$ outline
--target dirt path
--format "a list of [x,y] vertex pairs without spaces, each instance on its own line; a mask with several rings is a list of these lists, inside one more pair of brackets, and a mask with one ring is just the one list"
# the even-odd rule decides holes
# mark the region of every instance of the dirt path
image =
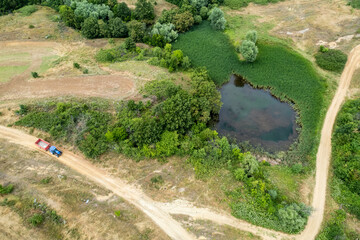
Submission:
[[[226,214],[220,213],[204,208],[196,208],[185,202],[171,203],[159,203],[154,201],[145,195],[141,190],[129,185],[122,180],[109,177],[106,172],[94,166],[83,158],[67,151],[58,160],[97,183],[103,186],[134,205],[141,210],[153,220],[164,232],[174,239],[195,239],[195,237],[188,232],[176,221],[172,218],[170,214],[185,214],[200,219],[205,219],[213,221],[220,224],[226,224],[245,231],[251,232],[262,237],[264,239],[293,239],[310,240],[315,238],[320,229],[324,214],[328,171],[331,154],[331,139],[333,126],[338,112],[345,98],[355,69],[359,67],[360,63],[360,44],[349,53],[347,65],[346,66],[340,80],[338,89],[327,112],[321,134],[320,144],[318,149],[316,167],[316,181],[314,190],[312,206],[314,210],[313,214],[309,218],[308,223],[304,231],[300,235],[292,236],[255,226]],[[20,144],[33,149],[39,150],[34,144],[36,138],[32,136],[15,129],[0,126],[0,137],[8,140],[13,143]]]
[[312,208],[315,210],[309,218],[306,228],[297,239],[314,239],[320,229],[324,214],[326,195],[327,181],[329,165],[331,158],[331,139],[333,128],[337,114],[341,106],[345,99],[353,74],[360,64],[360,45],[358,45],[349,54],[347,63],[341,77],[338,88],[326,115],[321,133],[320,143],[317,154],[316,171],[316,181],[313,195]]
[[[195,239],[195,237],[188,232],[166,212],[159,208],[153,200],[148,197],[140,190],[130,185],[119,179],[111,177],[104,171],[96,167],[83,158],[65,150],[62,156],[58,160],[63,164],[68,166],[98,184],[113,192],[135,206],[142,211],[148,216],[170,237],[177,240],[190,239]],[[0,125],[0,137],[16,144],[19,144],[38,151],[40,150],[34,143],[37,138],[15,129],[8,128]]]

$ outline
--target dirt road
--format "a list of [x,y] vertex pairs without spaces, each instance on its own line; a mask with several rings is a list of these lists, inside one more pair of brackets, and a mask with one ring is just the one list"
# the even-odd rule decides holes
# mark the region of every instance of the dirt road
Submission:
[[316,169],[316,178],[313,196],[312,207],[314,210],[313,214],[309,218],[308,223],[305,229],[297,239],[314,239],[320,229],[324,214],[326,194],[327,180],[329,165],[331,158],[331,139],[333,127],[338,112],[345,99],[354,71],[360,66],[360,45],[358,45],[349,54],[347,63],[341,77],[338,88],[326,115],[321,133],[320,143],[317,154]]
[[[108,176],[106,172],[94,166],[89,162],[83,158],[67,151],[58,160],[71,168],[87,177],[93,181],[103,186],[134,205],[141,210],[153,220],[161,229],[173,239],[195,239],[195,237],[184,229],[181,224],[173,219],[170,214],[183,214],[191,216],[195,218],[210,220],[220,224],[226,224],[237,228],[241,230],[251,232],[262,237],[264,239],[293,239],[310,240],[315,238],[320,229],[324,213],[328,172],[331,154],[331,138],[333,126],[338,112],[345,98],[355,69],[359,67],[360,63],[360,44],[349,53],[348,61],[341,77],[338,89],[327,112],[321,134],[320,144],[318,149],[316,167],[316,181],[314,190],[312,206],[314,211],[309,218],[308,223],[304,231],[300,235],[292,236],[255,226],[226,214],[216,212],[206,208],[196,208],[187,203],[159,203],[154,201],[148,197],[139,189],[124,182],[125,181]],[[18,130],[0,126],[0,137],[17,144],[20,144],[33,149],[39,150],[34,144],[36,138]]]
[[[73,154],[73,153],[65,151],[62,156],[58,160],[63,164],[68,166],[98,184],[113,192],[135,206],[142,211],[148,216],[170,237],[177,240],[191,239],[195,239],[195,237],[184,229],[181,225],[170,216],[170,214],[164,211],[156,205],[154,201],[148,197],[140,190],[132,186],[125,183],[124,181],[108,176],[106,172],[94,166],[88,161],[81,157]],[[37,138],[22,132],[18,130],[0,126],[0,137],[16,144],[19,144],[35,150],[40,150],[34,143]]]

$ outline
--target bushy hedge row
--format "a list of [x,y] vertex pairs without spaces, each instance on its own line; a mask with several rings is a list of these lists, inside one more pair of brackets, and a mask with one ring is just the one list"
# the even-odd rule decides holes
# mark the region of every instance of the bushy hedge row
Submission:
[[343,205],[348,211],[356,216],[360,219],[360,140],[360,136],[359,132],[360,128],[360,99],[356,99],[345,103],[340,112],[337,118],[334,132],[332,140],[332,144],[333,148],[332,155],[334,178],[332,185],[332,194],[334,198],[338,203]]
[[225,0],[223,4],[233,9],[237,9],[248,6],[248,4],[252,2],[256,4],[266,5],[267,4],[272,3],[276,3],[285,0]]
[[319,51],[315,56],[316,62],[318,66],[326,70],[338,72],[341,72],[344,68],[347,61],[347,55],[340,51],[341,50],[331,49],[327,49],[324,51]]
[[346,225],[346,217],[347,219],[346,212],[342,209],[338,209],[332,213],[331,219],[326,223],[325,227],[319,234],[316,238],[316,240],[327,240],[342,239],[346,239],[353,240],[360,239],[360,234],[355,232],[355,231],[349,229]]

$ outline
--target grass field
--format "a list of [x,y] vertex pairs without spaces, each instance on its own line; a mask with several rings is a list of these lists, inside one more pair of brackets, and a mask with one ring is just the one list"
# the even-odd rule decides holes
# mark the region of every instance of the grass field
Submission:
[[252,2],[258,4],[265,5],[271,3],[275,3],[284,0],[225,0],[224,3],[227,6],[233,9],[239,9],[246,6],[250,3]]
[[59,58],[59,57],[55,55],[50,55],[52,56],[46,56],[42,58],[42,62],[39,69],[38,68],[38,73],[41,74],[45,73],[46,71],[52,67],[53,67],[54,63],[53,62]]
[[20,66],[0,66],[0,83],[9,81],[13,76],[23,73],[29,66],[30,65],[24,65]]
[[224,33],[212,30],[208,22],[204,23],[192,29],[193,30],[181,35],[174,45],[174,48],[183,50],[184,54],[190,57],[193,65],[197,67],[204,66],[209,70],[210,75],[218,86],[229,80],[230,74],[235,73],[241,75],[256,86],[270,88],[273,94],[283,100],[290,100],[294,102],[300,116],[300,124],[302,128],[299,138],[299,143],[290,153],[289,158],[293,162],[301,161],[306,162],[315,154],[316,139],[319,129],[320,118],[324,105],[324,96],[326,88],[326,83],[316,72],[313,68],[312,63],[304,58],[299,54],[285,46],[266,41],[260,41],[258,44],[259,52],[257,60],[252,64],[241,61],[229,39]]

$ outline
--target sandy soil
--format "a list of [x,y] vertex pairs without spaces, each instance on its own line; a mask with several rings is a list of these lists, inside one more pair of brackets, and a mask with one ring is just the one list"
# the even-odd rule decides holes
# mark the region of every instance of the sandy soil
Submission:
[[290,38],[296,43],[297,47],[305,51],[310,49],[317,50],[316,42],[322,41],[335,43],[335,41],[339,39],[338,46],[348,42],[350,40],[338,38],[349,35],[355,34],[359,27],[360,21],[360,11],[352,8],[346,5],[346,1],[342,0],[287,0],[274,4],[269,4],[264,6],[251,3],[248,7],[240,10],[231,10],[227,13],[234,14],[238,14],[242,15],[247,14],[259,16],[258,24],[267,23],[272,23],[276,26],[270,32],[277,36]]
[[31,63],[29,68],[21,74],[15,76],[8,82],[0,84],[0,100],[28,99],[29,98],[40,98],[69,95],[82,97],[87,96],[109,98],[124,99],[133,96],[137,94],[136,85],[131,74],[124,72],[115,72],[110,75],[90,75],[51,77],[47,77],[29,81],[31,72],[37,70],[40,66],[42,62],[42,58],[56,53],[62,55],[64,50],[64,46],[55,42],[23,41],[13,41],[9,42],[0,42],[0,49],[9,49],[9,52],[28,52],[31,56]]

